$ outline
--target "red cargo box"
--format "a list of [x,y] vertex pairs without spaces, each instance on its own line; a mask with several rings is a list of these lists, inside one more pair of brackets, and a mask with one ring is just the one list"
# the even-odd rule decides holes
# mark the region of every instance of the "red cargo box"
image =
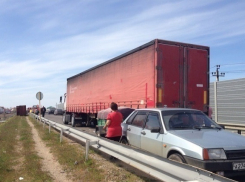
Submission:
[[156,107],[185,107],[198,109],[207,112],[209,97],[209,47],[183,43],[161,40],[156,39],[150,42],[124,54],[67,79],[67,88],[66,111],[71,112],[97,113],[98,111],[109,107],[111,102],[115,102],[122,106],[135,108]]
[[22,116],[26,116],[26,105],[19,105],[21,106],[16,106],[17,115]]

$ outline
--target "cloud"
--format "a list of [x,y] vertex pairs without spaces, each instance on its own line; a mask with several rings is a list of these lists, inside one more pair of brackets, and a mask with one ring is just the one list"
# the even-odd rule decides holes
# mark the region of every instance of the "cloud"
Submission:
[[[0,28],[0,33],[6,35],[1,39],[0,64],[0,102],[7,106],[14,106],[18,103],[25,103],[32,106],[35,101],[35,93],[39,91],[43,91],[45,96],[45,101],[48,105],[52,105],[66,90],[66,79],[83,71],[115,57],[152,40],[156,38],[181,42],[185,42],[216,47],[222,47],[243,39],[245,24],[243,20],[245,13],[243,10],[245,3],[241,1],[234,3],[235,2],[217,0],[213,1],[197,1],[193,0],[183,1],[108,1],[104,2],[98,1],[29,1],[25,2],[7,1],[0,1],[0,23],[3,22],[7,25]],[[27,98],[28,94],[32,99]]]

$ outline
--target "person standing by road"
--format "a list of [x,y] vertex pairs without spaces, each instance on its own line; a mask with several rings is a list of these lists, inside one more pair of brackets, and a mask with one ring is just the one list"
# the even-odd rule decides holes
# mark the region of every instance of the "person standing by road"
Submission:
[[41,112],[43,118],[44,117],[46,112],[46,108],[44,106],[41,108]]
[[107,119],[107,121],[104,127],[102,128],[104,129],[108,128],[107,131],[106,138],[116,141],[119,141],[122,134],[122,131],[121,124],[123,120],[123,116],[122,115],[118,110],[118,105],[116,103],[112,102],[111,104],[111,108],[112,112],[108,114]]

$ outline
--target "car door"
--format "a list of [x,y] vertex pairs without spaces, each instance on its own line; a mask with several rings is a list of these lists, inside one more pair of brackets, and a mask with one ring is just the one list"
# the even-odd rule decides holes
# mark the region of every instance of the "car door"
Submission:
[[[141,147],[142,149],[150,152],[160,156],[162,155],[162,150],[163,144],[162,146],[163,134],[163,128],[161,124],[161,121],[160,116],[158,112],[150,112],[147,117],[145,126],[140,133],[141,135]],[[156,131],[153,131],[154,130]]]
[[129,142],[129,144],[136,147],[141,148],[141,133],[144,126],[145,125],[146,117],[147,116],[145,111],[141,111],[137,113],[133,119],[130,125],[128,125],[127,132],[127,138]]

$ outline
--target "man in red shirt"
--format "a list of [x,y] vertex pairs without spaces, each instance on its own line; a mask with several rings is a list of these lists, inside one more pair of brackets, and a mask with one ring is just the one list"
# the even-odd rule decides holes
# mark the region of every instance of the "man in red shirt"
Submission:
[[107,121],[104,127],[102,128],[104,129],[108,128],[107,131],[106,137],[109,139],[116,141],[119,141],[122,134],[121,122],[123,121],[123,117],[121,113],[118,110],[118,105],[116,103],[112,102],[111,105],[112,112],[108,114],[107,119]]

